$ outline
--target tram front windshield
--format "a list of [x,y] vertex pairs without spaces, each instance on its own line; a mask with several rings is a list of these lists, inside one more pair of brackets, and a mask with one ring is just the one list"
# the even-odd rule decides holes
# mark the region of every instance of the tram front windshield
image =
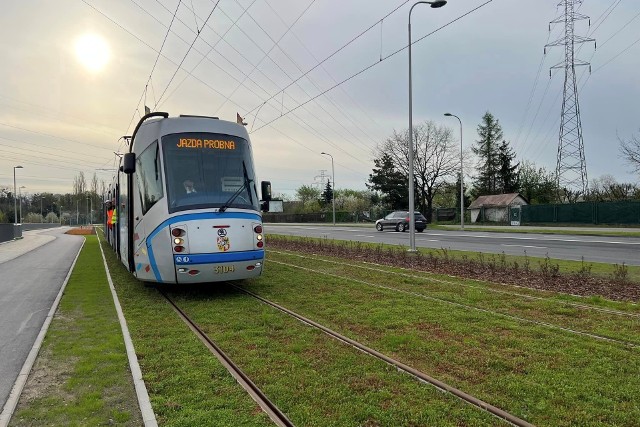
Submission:
[[162,136],[162,144],[167,183],[169,213],[191,209],[222,208],[220,209],[237,208],[259,210],[259,203],[256,188],[252,158],[248,141],[240,137],[209,133],[181,133]]

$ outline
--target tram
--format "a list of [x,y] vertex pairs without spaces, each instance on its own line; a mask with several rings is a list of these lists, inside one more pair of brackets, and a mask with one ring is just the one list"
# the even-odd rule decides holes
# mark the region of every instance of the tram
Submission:
[[105,206],[109,211],[105,228],[108,241],[122,262],[136,278],[146,282],[173,283],[182,284],[237,280],[259,276],[263,271],[265,252],[261,211],[267,211],[271,197],[271,185],[266,180],[261,183],[262,201],[258,196],[251,143],[244,125],[212,117],[194,116],[169,117],[167,112],[148,113],[140,119],[129,141],[129,149],[121,159],[118,173],[108,188]]

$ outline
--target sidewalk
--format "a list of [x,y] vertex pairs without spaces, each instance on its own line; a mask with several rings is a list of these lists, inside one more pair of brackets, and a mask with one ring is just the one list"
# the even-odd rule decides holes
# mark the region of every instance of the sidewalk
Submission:
[[0,264],[16,258],[41,246],[54,240],[54,236],[39,234],[45,231],[52,230],[50,229],[43,229],[41,230],[23,231],[23,238],[0,243]]

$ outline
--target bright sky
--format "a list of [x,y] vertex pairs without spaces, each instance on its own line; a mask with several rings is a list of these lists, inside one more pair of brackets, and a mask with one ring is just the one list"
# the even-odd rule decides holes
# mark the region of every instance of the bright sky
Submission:
[[[18,185],[26,192],[72,192],[73,178],[81,171],[108,181],[115,166],[115,152],[123,149],[117,139],[130,134],[145,103],[153,110],[179,114],[211,115],[234,121],[238,111],[244,117],[251,135],[259,180],[270,180],[275,193],[293,194],[296,188],[318,182],[322,174],[331,176],[331,159],[320,152],[333,155],[337,188],[363,189],[373,166],[373,148],[394,131],[408,128],[408,80],[407,17],[413,1],[329,0],[178,0],[25,0],[5,2],[0,7],[0,186],[13,188],[13,166],[22,165],[16,172]],[[557,69],[549,79],[549,68],[563,60],[563,48],[553,48],[543,57],[543,45],[561,37],[561,24],[548,31],[548,23],[560,15],[558,0],[494,0],[413,45],[413,74],[414,124],[429,119],[458,129],[457,120],[442,115],[449,111],[463,120],[463,145],[468,148],[477,138],[476,128],[487,109],[499,119],[506,137],[520,158],[555,170],[564,73]],[[584,143],[589,179],[610,173],[620,181],[637,181],[618,154],[618,139],[640,132],[640,80],[638,72],[640,53],[640,2],[629,0],[585,0],[579,11],[591,17],[591,28],[586,21],[576,22],[576,34],[597,38],[597,51],[591,42],[581,48],[576,56],[592,64],[591,75],[586,66],[578,69]],[[452,0],[440,10],[418,4],[412,14],[412,37],[415,41],[483,4],[485,0]]]

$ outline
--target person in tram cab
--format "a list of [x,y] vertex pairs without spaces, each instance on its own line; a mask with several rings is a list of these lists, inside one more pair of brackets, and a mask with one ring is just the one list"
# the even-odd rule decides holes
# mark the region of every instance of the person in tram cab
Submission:
[[188,179],[183,182],[186,194],[188,194],[197,193],[196,189],[195,189],[193,181],[189,179]]

